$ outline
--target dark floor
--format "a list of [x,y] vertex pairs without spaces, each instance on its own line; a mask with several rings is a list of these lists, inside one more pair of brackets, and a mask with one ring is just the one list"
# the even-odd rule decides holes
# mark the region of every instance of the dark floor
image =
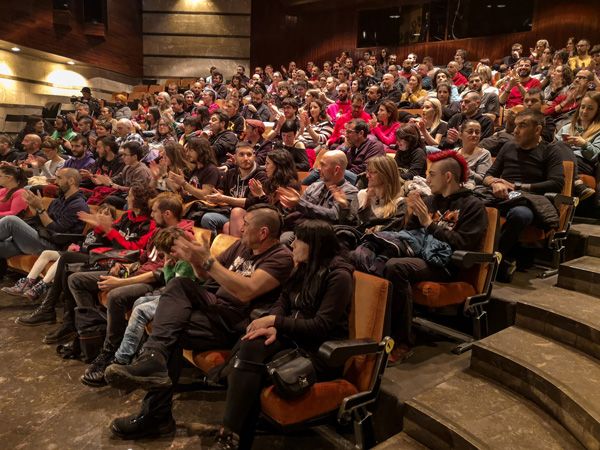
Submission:
[[[111,436],[108,426],[113,418],[137,412],[143,395],[141,391],[122,395],[119,391],[108,387],[94,389],[84,385],[78,380],[86,367],[82,362],[61,360],[55,354],[55,346],[44,345],[41,338],[56,325],[45,325],[31,328],[18,325],[13,320],[21,313],[32,310],[35,306],[23,299],[0,293],[0,362],[0,450],[5,449],[169,449],[208,448],[212,442],[207,433],[220,423],[224,410],[225,392],[188,391],[177,394],[174,415],[178,425],[175,437],[156,440],[122,441]],[[377,436],[384,439],[401,430],[399,406],[406,400],[438,384],[469,365],[469,353],[458,356],[450,352],[455,344],[439,339],[421,339],[421,344],[415,348],[415,355],[403,364],[387,370],[382,386],[381,397],[375,412]],[[342,430],[342,435],[332,426],[322,426],[314,430],[287,436],[268,434],[258,436],[253,448],[263,448],[293,450],[350,449],[354,446],[352,430]],[[0,283],[0,287],[15,284],[15,277]],[[186,374],[193,375],[191,368]]]

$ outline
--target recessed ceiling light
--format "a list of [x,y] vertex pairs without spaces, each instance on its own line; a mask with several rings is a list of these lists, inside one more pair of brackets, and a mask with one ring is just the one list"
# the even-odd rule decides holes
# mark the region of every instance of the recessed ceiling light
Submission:
[[76,64],[72,61],[68,61],[67,64],[70,65],[74,65]]
[[20,48],[16,47],[12,47],[11,50],[15,52],[19,52],[20,50]]

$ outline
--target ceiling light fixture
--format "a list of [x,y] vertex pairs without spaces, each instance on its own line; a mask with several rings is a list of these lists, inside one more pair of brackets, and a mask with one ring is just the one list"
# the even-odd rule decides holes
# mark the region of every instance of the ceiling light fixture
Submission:
[[20,48],[16,47],[12,47],[11,50],[15,52],[19,52],[20,50]]
[[72,61],[68,61],[67,64],[70,65],[74,65],[76,64]]

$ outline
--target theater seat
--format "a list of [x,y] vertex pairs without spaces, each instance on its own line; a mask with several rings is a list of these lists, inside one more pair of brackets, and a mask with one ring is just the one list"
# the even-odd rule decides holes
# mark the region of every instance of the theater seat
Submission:
[[596,189],[596,181],[595,177],[589,175],[579,174],[578,177],[580,179],[589,187],[593,189]]
[[[452,263],[461,268],[457,280],[447,283],[427,281],[417,283],[412,286],[413,300],[416,312],[422,311],[425,315],[415,317],[414,321],[417,326],[428,329],[432,329],[450,337],[458,339],[465,342],[454,349],[454,353],[461,353],[469,349],[474,340],[482,339],[487,333],[487,316],[482,307],[489,302],[501,255],[495,251],[496,242],[499,230],[499,214],[496,208],[487,207],[488,221],[488,226],[477,249],[471,252],[463,251],[455,251],[452,257]],[[460,317],[464,316],[472,318],[473,326],[473,336],[467,335],[433,321],[437,315],[455,316]]]

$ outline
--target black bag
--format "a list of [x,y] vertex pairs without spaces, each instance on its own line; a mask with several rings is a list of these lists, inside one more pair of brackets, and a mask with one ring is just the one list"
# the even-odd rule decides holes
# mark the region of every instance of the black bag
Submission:
[[315,370],[311,360],[298,348],[266,364],[266,368],[274,387],[275,392],[281,397],[285,399],[291,399],[299,397],[307,393],[316,382],[317,378]]
[[[98,356],[102,348],[106,336],[107,320],[106,315],[95,308],[75,307],[75,325],[77,332],[77,336],[73,339],[78,340],[78,344],[85,362],[90,363]],[[75,349],[76,344],[72,345]]]

